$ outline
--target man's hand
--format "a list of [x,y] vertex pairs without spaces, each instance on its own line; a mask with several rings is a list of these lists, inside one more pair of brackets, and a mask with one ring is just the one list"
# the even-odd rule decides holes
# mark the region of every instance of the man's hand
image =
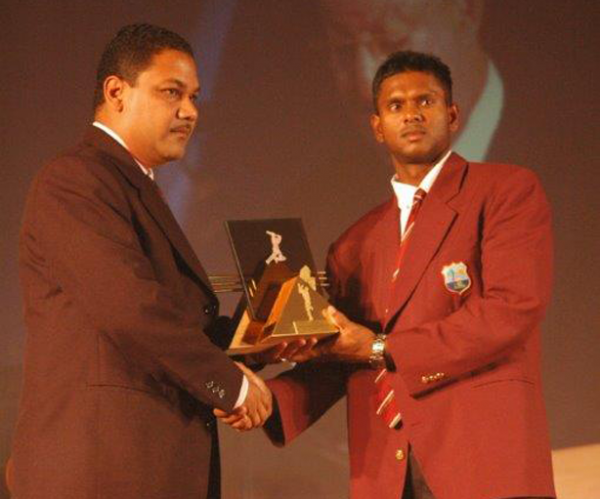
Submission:
[[283,360],[294,362],[304,362],[310,360],[333,361],[353,363],[368,363],[372,350],[372,346],[375,339],[375,333],[367,328],[351,321],[333,306],[329,306],[324,312],[324,316],[338,327],[340,331],[335,337],[325,339],[317,343],[316,339],[294,341],[288,344],[282,343],[264,352],[263,362],[275,362]]
[[342,313],[330,305],[323,314],[340,329],[339,334],[331,340],[327,340],[313,349],[312,353],[320,354],[323,360],[334,360],[352,363],[368,363],[372,350],[373,341],[375,340],[375,333],[367,328],[351,321]]
[[249,355],[252,361],[259,364],[270,364],[289,361],[298,362],[311,358],[311,350],[316,346],[318,339],[311,337],[309,338],[303,338],[287,342],[285,341],[274,346],[264,351]]
[[229,414],[218,409],[214,409],[214,414],[224,423],[229,425],[235,429],[241,431],[249,430],[263,425],[272,413],[272,394],[261,378],[241,363],[236,363],[246,376],[249,383],[247,396],[243,404]]

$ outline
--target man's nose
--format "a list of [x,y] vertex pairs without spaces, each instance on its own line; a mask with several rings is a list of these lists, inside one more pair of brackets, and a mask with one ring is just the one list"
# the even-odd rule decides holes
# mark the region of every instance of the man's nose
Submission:
[[415,103],[406,103],[404,111],[404,121],[408,123],[413,122],[422,122],[424,118],[423,114],[419,106]]
[[187,120],[196,121],[198,117],[198,109],[194,101],[190,98],[186,98],[181,101],[181,104],[178,110],[178,118]]

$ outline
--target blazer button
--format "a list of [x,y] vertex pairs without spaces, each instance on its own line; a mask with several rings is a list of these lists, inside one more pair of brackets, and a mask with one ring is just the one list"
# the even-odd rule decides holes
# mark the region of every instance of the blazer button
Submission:
[[213,304],[208,304],[207,306],[206,304],[203,310],[206,315],[214,315],[214,314],[216,310],[216,306]]
[[396,460],[400,461],[404,460],[405,456],[404,452],[402,449],[398,449],[395,454],[395,456]]

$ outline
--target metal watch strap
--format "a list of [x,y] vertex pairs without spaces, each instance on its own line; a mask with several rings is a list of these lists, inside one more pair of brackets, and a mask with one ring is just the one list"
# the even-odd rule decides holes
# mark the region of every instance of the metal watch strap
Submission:
[[369,359],[369,364],[371,368],[375,369],[379,369],[385,367],[385,342],[386,336],[383,334],[377,334],[373,343],[371,353]]

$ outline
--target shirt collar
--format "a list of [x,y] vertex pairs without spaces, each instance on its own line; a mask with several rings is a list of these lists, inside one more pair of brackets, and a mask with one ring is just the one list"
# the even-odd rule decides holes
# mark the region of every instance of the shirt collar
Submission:
[[452,152],[450,149],[433,167],[426,175],[418,186],[415,186],[398,181],[395,174],[392,178],[391,183],[392,187],[396,196],[398,205],[401,210],[411,210],[414,195],[418,187],[428,193],[433,185],[446,161]]
[[[130,152],[129,149],[122,138],[113,130],[99,121],[94,121],[92,125],[103,131],[107,134],[128,151]],[[151,179],[154,180],[154,173],[152,169],[146,167],[142,164],[132,155],[133,159],[143,172],[146,175]]]

